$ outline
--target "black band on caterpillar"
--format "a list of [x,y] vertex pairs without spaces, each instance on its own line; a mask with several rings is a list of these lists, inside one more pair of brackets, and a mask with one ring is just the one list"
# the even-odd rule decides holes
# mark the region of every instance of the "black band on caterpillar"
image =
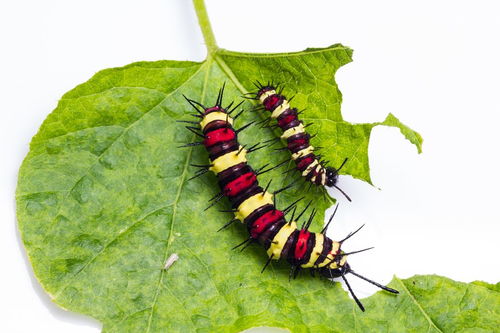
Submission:
[[[345,280],[345,275],[351,273],[391,293],[399,293],[395,290],[379,284],[353,272],[347,262],[347,255],[355,253],[346,253],[340,249],[343,242],[354,235],[359,229],[349,235],[340,242],[334,241],[326,236],[326,231],[335,214],[336,210],[321,233],[312,233],[308,229],[314,216],[314,210],[306,223],[299,229],[292,217],[288,222],[285,216],[292,208],[295,213],[297,200],[283,211],[277,209],[272,199],[273,195],[260,186],[257,178],[258,172],[254,171],[247,162],[246,154],[249,152],[239,144],[237,137],[238,131],[233,128],[233,119],[228,115],[236,109],[222,108],[223,87],[217,99],[216,105],[212,107],[205,107],[201,103],[185,98],[198,113],[194,115],[200,119],[201,133],[190,127],[199,136],[203,137],[201,143],[209,153],[210,165],[193,165],[202,169],[194,176],[196,177],[210,170],[216,174],[221,191],[212,200],[212,205],[225,196],[229,199],[235,215],[234,219],[224,225],[220,230],[239,220],[246,225],[250,237],[235,247],[246,246],[253,242],[257,242],[265,248],[269,257],[262,271],[262,273],[272,260],[284,259],[291,264],[290,276],[295,278],[301,268],[307,268],[317,272],[321,275],[328,278],[341,277]],[[364,307],[348,285],[350,292],[360,309],[364,311]],[[308,204],[299,217],[307,210]],[[189,143],[186,147],[193,147]]]
[[259,82],[255,84],[259,90],[252,94],[250,98],[257,100],[261,103],[264,110],[271,112],[271,118],[276,119],[277,125],[282,131],[282,139],[286,140],[287,147],[290,152],[298,170],[305,179],[315,185],[322,186],[335,187],[350,201],[349,196],[336,185],[338,179],[339,171],[347,161],[347,157],[338,169],[326,165],[327,163],[314,154],[314,148],[310,143],[310,135],[304,130],[308,125],[304,125],[299,119],[299,111],[295,108],[291,108],[289,102],[281,91],[277,91],[277,88],[271,84],[263,85]]

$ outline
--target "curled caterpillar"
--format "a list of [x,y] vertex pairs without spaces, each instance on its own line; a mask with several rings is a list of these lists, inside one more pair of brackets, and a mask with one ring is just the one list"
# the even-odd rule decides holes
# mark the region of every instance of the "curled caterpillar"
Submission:
[[295,108],[290,107],[289,101],[281,94],[282,90],[278,92],[276,87],[271,84],[263,85],[260,82],[254,83],[259,90],[255,93],[250,94],[254,97],[248,97],[259,101],[262,105],[263,109],[271,112],[271,118],[277,119],[277,126],[281,128],[282,132],[281,138],[286,140],[288,149],[292,155],[291,157],[295,162],[296,168],[306,180],[316,185],[321,186],[335,187],[350,201],[349,196],[336,185],[338,179],[339,171],[347,161],[347,157],[338,169],[326,165],[327,163],[314,153],[315,148],[310,143],[311,136],[307,133],[305,129],[308,125],[304,125],[299,119],[300,112]]
[[[193,165],[200,168],[193,178],[210,171],[216,174],[221,191],[213,198],[210,207],[224,197],[229,198],[235,218],[224,225],[220,230],[239,220],[246,225],[250,237],[234,248],[256,242],[264,247],[269,258],[262,269],[262,273],[272,260],[285,259],[291,266],[290,277],[295,278],[300,270],[305,268],[317,271],[320,275],[328,278],[341,277],[345,282],[354,300],[364,312],[364,307],[354,293],[346,279],[345,275],[350,273],[384,290],[394,293],[398,291],[375,282],[353,271],[347,262],[347,256],[367,249],[347,253],[341,250],[342,244],[362,228],[356,230],[340,241],[334,241],[325,235],[335,213],[330,218],[327,224],[320,233],[312,233],[308,229],[315,215],[314,209],[307,221],[305,221],[299,229],[296,222],[307,209],[310,202],[295,220],[296,204],[300,199],[282,211],[275,207],[273,196],[287,188],[271,193],[267,192],[270,182],[264,190],[259,184],[257,176],[267,171],[255,170],[247,163],[247,155],[259,148],[254,147],[247,149],[238,142],[238,133],[248,125],[236,131],[233,127],[234,119],[229,116],[236,108],[222,107],[223,87],[219,92],[215,107],[207,107],[191,99],[185,98],[197,112],[196,117],[200,118],[200,129],[193,126],[186,127],[204,140],[184,145],[186,146],[203,145],[209,153],[210,164],[204,165]],[[293,210],[291,219],[287,222],[286,215]]]

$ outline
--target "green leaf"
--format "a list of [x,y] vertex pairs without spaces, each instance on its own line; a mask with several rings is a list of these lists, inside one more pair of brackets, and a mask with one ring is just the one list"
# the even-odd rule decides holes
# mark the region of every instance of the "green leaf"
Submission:
[[[31,142],[31,149],[20,170],[16,197],[19,226],[24,244],[37,278],[56,303],[69,310],[86,314],[102,321],[105,332],[236,332],[255,326],[285,327],[295,332],[438,331],[493,331],[499,324],[498,287],[478,282],[466,284],[435,276],[419,276],[405,280],[394,279],[390,284],[402,292],[396,296],[381,292],[363,301],[368,311],[363,314],[338,284],[303,276],[289,283],[287,264],[274,264],[262,275],[260,270],[265,261],[264,250],[252,245],[243,253],[229,249],[247,237],[245,227],[235,225],[220,233],[215,231],[232,216],[213,209],[204,212],[208,199],[218,192],[215,176],[209,175],[188,181],[195,171],[189,163],[205,164],[208,157],[201,147],[182,149],[176,147],[196,138],[175,120],[189,119],[189,109],[181,94],[208,104],[215,100],[217,92],[223,82],[227,83],[226,100],[239,99],[242,93],[252,90],[254,79],[283,81],[289,94],[296,94],[295,105],[308,108],[305,117],[314,121],[319,133],[313,144],[325,147],[325,157],[338,165],[346,156],[351,158],[343,172],[370,182],[367,151],[371,129],[376,125],[397,126],[406,138],[421,149],[422,138],[390,114],[383,122],[370,124],[350,124],[343,120],[340,111],[341,95],[334,80],[335,70],[351,60],[352,51],[341,45],[286,54],[243,54],[217,49],[214,39],[208,38],[209,58],[202,63],[170,61],[143,62],[101,71],[88,81],[65,94]],[[323,212],[333,202],[322,190],[314,189],[304,194],[304,187],[297,187],[278,196],[278,206],[283,208],[299,196],[305,196],[304,203],[313,198],[320,213],[315,227],[319,228],[323,220]],[[256,167],[289,159],[288,153],[260,150],[250,155],[250,163]],[[254,126],[241,133],[241,142],[250,144],[276,137],[274,133]],[[275,170],[260,177],[263,185],[273,178],[271,189],[275,190],[291,181],[291,176],[281,176]],[[239,118],[237,125],[260,119],[264,115],[248,111]],[[164,264],[173,253],[180,259],[166,270]],[[227,201],[218,205],[227,210]],[[198,11],[202,2],[194,0]],[[248,101],[244,106],[249,111],[252,107]],[[204,34],[211,34],[204,24]]]
[[[31,149],[20,170],[17,199],[19,225],[24,243],[37,277],[56,303],[70,310],[87,314],[103,322],[105,332],[143,331],[148,332],[180,331],[235,332],[255,326],[285,327],[295,331],[364,331],[373,328],[401,331],[405,327],[416,332],[430,327],[459,327],[466,321],[474,327],[492,327],[499,292],[473,284],[467,285],[436,277],[424,277],[392,282],[403,293],[396,297],[382,292],[363,301],[369,311],[363,315],[339,285],[304,276],[289,284],[286,264],[274,264],[264,275],[259,272],[265,260],[264,250],[254,245],[242,253],[230,251],[231,247],[245,239],[247,233],[241,225],[220,233],[214,232],[232,216],[213,209],[204,212],[208,199],[218,191],[215,177],[208,175],[188,182],[194,171],[188,163],[206,163],[207,157],[202,148],[180,149],[176,147],[193,139],[193,135],[175,120],[188,119],[188,109],[182,93],[210,104],[222,82],[227,82],[227,101],[238,98],[247,79],[235,80],[235,72],[243,77],[254,68],[248,63],[242,69],[230,68],[229,53],[222,52],[220,58],[202,63],[165,61],[136,63],[125,67],[105,70],[66,94],[32,140]],[[311,70],[319,54],[337,66],[350,59],[350,50],[338,46],[293,55],[265,56],[241,55],[265,68],[268,60],[291,69],[305,62]],[[255,166],[282,161],[288,153],[276,153],[260,150],[251,155],[251,164]],[[275,134],[254,127],[242,132],[241,141],[249,144],[271,138]],[[335,94],[320,95],[323,90],[312,91],[296,98],[301,102],[318,95],[320,100],[330,100]],[[329,122],[333,124],[360,129],[367,141],[369,125],[351,125],[340,120]],[[335,115],[336,102],[325,102],[327,110],[323,119],[339,119],[340,114]],[[317,208],[324,210],[331,202],[318,199],[317,193],[307,193],[307,199],[316,198]],[[166,259],[175,252],[181,258],[167,270],[162,270]],[[297,191],[277,198],[281,208],[298,195]],[[346,152],[360,135],[342,136]],[[259,118],[255,112],[245,112],[239,125]],[[272,172],[264,175],[262,182],[275,177],[274,189],[283,179]],[[392,115],[383,124],[401,126]],[[407,137],[415,139],[413,132],[401,127]],[[309,91],[311,84],[303,80],[304,88],[296,91]],[[320,137],[317,144],[328,145]]]

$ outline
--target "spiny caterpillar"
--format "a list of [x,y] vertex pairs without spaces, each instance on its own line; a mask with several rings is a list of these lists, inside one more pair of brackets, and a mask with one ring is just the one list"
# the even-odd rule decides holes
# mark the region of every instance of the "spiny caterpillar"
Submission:
[[[191,178],[199,177],[209,171],[216,173],[221,191],[214,197],[208,209],[224,197],[228,197],[233,209],[229,211],[235,213],[235,218],[224,225],[221,230],[238,220],[245,224],[250,236],[243,242],[232,249],[245,245],[242,249],[256,241],[265,248],[269,257],[262,270],[262,273],[272,260],[284,259],[291,265],[290,278],[295,278],[300,270],[304,268],[310,269],[313,276],[316,270],[321,276],[328,278],[341,277],[344,281],[353,298],[363,312],[364,307],[354,293],[344,275],[350,273],[384,290],[394,293],[398,291],[375,282],[353,271],[347,262],[347,255],[369,250],[365,249],[347,253],[341,250],[342,244],[359,231],[361,227],[340,241],[334,241],[325,235],[335,212],[331,216],[328,222],[320,233],[313,233],[308,230],[315,215],[314,209],[307,220],[298,229],[297,222],[307,209],[311,202],[305,208],[294,220],[294,217],[299,199],[282,211],[276,208],[272,197],[291,186],[287,186],[273,193],[268,192],[270,181],[265,189],[259,186],[257,176],[272,169],[254,171],[247,161],[247,154],[261,148],[256,145],[246,150],[237,140],[238,133],[253,123],[248,124],[238,130],[233,129],[234,120],[241,112],[233,118],[229,116],[241,103],[231,109],[232,103],[226,109],[222,105],[224,86],[219,92],[215,106],[207,107],[191,99],[185,98],[197,112],[194,116],[200,118],[201,133],[195,126],[185,126],[191,131],[204,140],[187,144],[181,147],[203,145],[209,153],[210,165],[192,165],[201,169]],[[293,210],[291,219],[287,222],[286,215]],[[199,124],[193,121],[181,121],[186,123]]]
[[[271,118],[277,120],[277,126],[281,128],[282,132],[281,138],[287,141],[287,148],[292,155],[291,157],[295,162],[296,168],[306,180],[316,185],[321,186],[335,187],[350,201],[350,197],[336,185],[338,179],[339,171],[347,161],[347,157],[338,169],[332,167],[326,166],[327,161],[322,161],[320,156],[314,153],[315,148],[310,143],[311,136],[306,132],[305,128],[311,124],[305,125],[298,118],[300,112],[295,108],[290,107],[289,101],[282,94],[282,90],[277,91],[278,88],[271,83],[264,85],[257,81],[255,84],[258,90],[256,93],[249,93],[247,98],[257,100],[262,104],[261,109],[271,112]],[[270,118],[265,120],[269,122]]]

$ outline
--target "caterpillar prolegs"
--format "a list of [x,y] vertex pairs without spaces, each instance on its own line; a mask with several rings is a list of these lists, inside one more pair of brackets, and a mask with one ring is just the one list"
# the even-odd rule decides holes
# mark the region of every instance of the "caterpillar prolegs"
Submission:
[[271,83],[264,85],[257,81],[255,85],[259,91],[253,93],[249,93],[247,98],[253,99],[259,101],[262,109],[270,112],[270,119],[266,120],[268,124],[271,119],[276,119],[277,123],[274,127],[279,127],[282,131],[281,139],[286,140],[287,146],[286,148],[290,151],[292,160],[294,160],[297,169],[305,179],[313,184],[320,186],[334,187],[338,190],[350,201],[349,196],[341,189],[336,184],[338,180],[339,171],[347,161],[347,157],[343,162],[338,169],[327,165],[328,161],[321,160],[321,156],[314,154],[315,148],[310,143],[311,136],[306,131],[306,126],[299,118],[300,112],[295,108],[291,107],[287,99],[278,88]]
[[[382,289],[392,293],[398,293],[398,291],[375,282],[353,271],[347,262],[347,256],[367,249],[347,253],[340,249],[344,242],[358,232],[361,227],[340,241],[334,241],[325,235],[335,212],[321,232],[313,233],[308,230],[314,217],[314,210],[299,229],[296,222],[305,212],[309,205],[294,219],[298,200],[283,210],[277,210],[272,197],[284,189],[272,193],[268,192],[269,183],[264,190],[259,184],[258,175],[270,170],[255,170],[247,163],[247,154],[263,147],[254,146],[247,149],[238,142],[238,133],[250,124],[244,126],[238,130],[233,129],[234,118],[230,116],[237,108],[222,107],[224,87],[219,92],[215,106],[207,107],[191,99],[185,98],[196,111],[195,117],[199,118],[199,127],[187,126],[189,130],[201,137],[202,141],[191,143],[185,146],[203,145],[208,152],[210,163],[205,165],[193,165],[200,168],[193,178],[210,171],[216,174],[221,191],[212,200],[211,206],[224,197],[229,198],[235,218],[224,225],[221,229],[238,220],[246,225],[249,235],[245,241],[234,247],[247,246],[252,242],[257,242],[267,251],[268,259],[263,268],[262,273],[272,260],[284,259],[291,265],[290,278],[295,278],[301,269],[310,269],[327,278],[341,277],[345,282],[354,300],[364,312],[364,307],[354,293],[346,278],[346,274],[352,274]],[[286,215],[293,210],[291,219],[287,220]]]

